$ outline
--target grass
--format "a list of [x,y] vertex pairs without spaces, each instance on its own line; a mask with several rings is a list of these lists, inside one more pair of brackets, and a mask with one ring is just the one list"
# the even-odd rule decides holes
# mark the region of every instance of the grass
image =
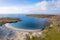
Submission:
[[60,40],[60,27],[56,26],[52,27],[51,29],[47,28],[45,30],[43,34],[44,34],[44,37],[42,38],[33,37],[33,38],[29,40]]
[[60,28],[55,26],[56,27],[54,27],[50,29],[49,28],[45,30],[47,31],[44,32],[45,36],[45,37],[40,40],[60,40]]

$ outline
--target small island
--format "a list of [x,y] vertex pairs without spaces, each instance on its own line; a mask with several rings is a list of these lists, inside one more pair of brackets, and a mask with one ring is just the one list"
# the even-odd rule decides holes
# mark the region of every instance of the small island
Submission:
[[1,26],[6,23],[14,23],[22,20],[18,19],[20,18],[14,18],[7,17],[3,18],[0,18],[0,26]]

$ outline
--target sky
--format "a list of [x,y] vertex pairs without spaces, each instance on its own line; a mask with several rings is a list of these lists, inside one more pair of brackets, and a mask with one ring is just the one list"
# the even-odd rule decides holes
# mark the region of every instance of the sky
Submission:
[[60,0],[0,0],[0,14],[17,14],[15,13],[20,14],[60,14]]

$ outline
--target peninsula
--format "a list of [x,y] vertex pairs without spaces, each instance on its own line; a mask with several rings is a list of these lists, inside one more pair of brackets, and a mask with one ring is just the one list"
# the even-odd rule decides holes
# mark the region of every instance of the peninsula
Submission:
[[7,17],[3,18],[0,18],[0,26],[1,26],[6,23],[14,23],[22,20],[18,19],[20,18],[14,18]]

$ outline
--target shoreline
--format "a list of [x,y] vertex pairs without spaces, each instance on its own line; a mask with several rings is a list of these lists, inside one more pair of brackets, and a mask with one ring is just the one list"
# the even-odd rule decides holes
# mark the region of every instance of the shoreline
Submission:
[[9,23],[3,24],[6,26],[4,27],[10,28],[14,30],[22,31],[29,32],[41,32],[41,30],[40,29],[34,30],[32,30],[28,29],[30,30],[26,29],[21,29],[12,27]]

